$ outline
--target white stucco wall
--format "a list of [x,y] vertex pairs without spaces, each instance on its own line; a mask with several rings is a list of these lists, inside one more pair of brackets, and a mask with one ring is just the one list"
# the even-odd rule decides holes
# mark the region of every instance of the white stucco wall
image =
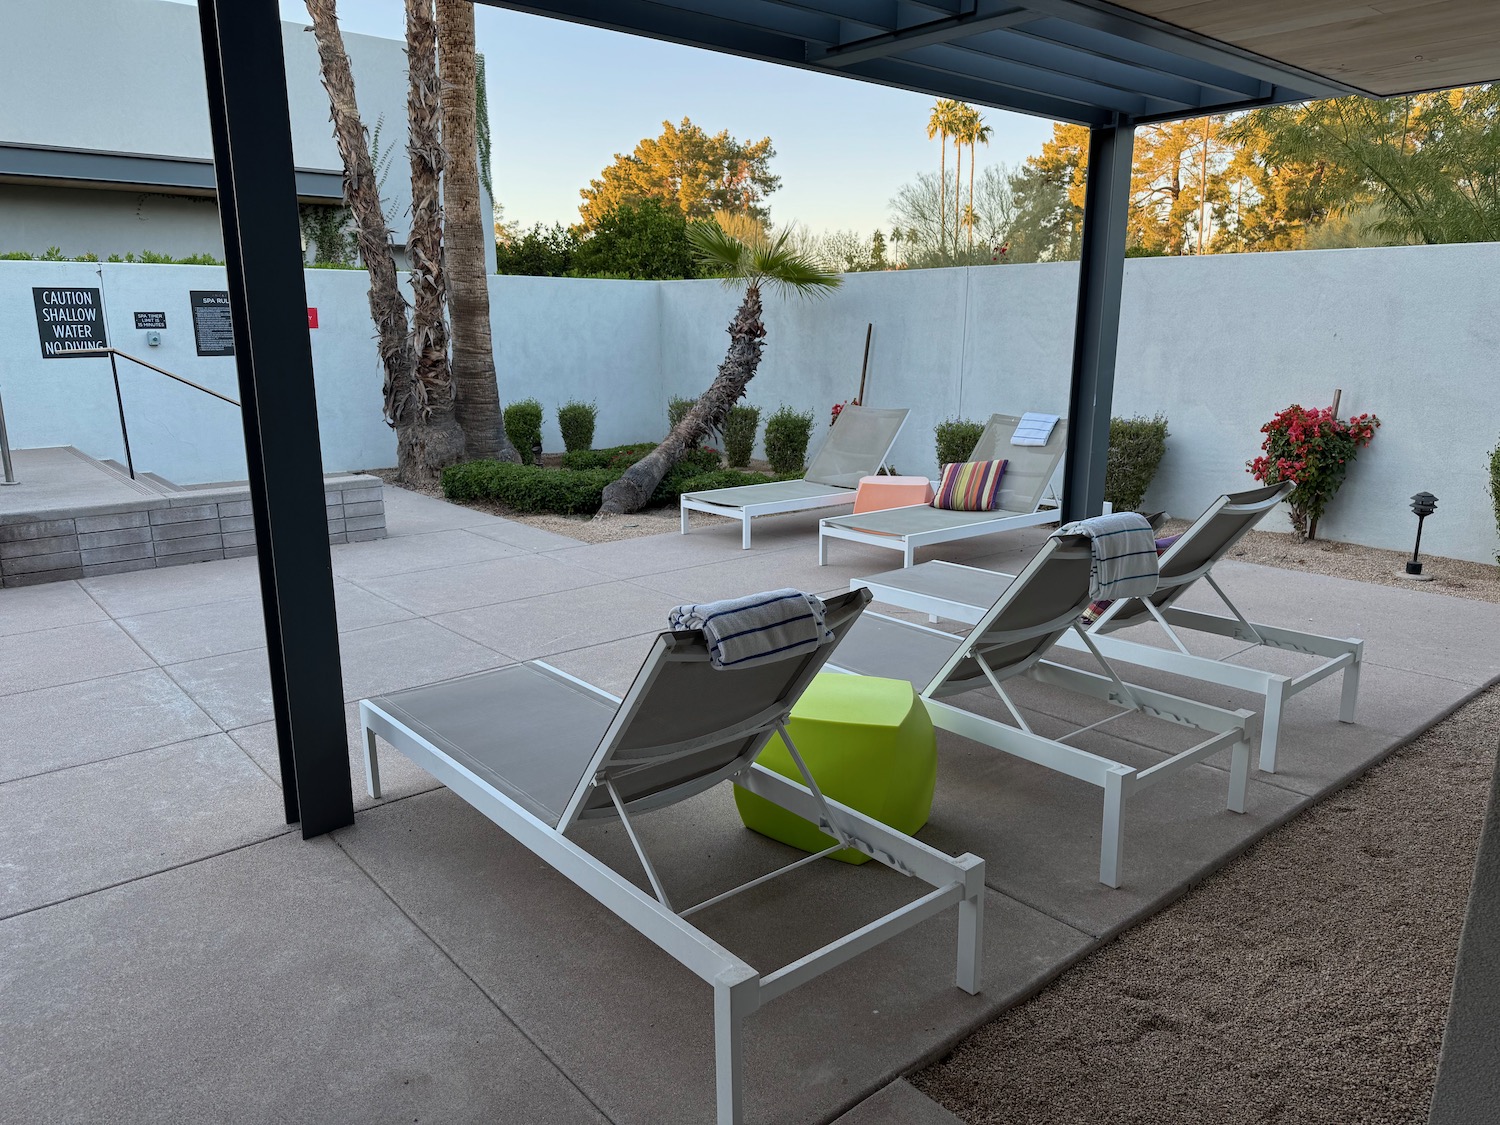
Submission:
[[[1220,493],[1253,484],[1244,465],[1260,448],[1259,426],[1288,403],[1325,404],[1342,387],[1342,414],[1375,411],[1386,423],[1359,459],[1321,527],[1325,536],[1397,549],[1409,548],[1415,527],[1406,500],[1424,488],[1441,499],[1424,533],[1424,548],[1436,554],[1490,561],[1498,544],[1487,491],[1486,454],[1500,438],[1495,399],[1500,387],[1500,244],[1134,260],[1127,263],[1114,414],[1166,414],[1172,435],[1147,505],[1190,517]],[[765,358],[748,398],[768,413],[781,403],[815,411],[820,439],[831,405],[856,394],[866,325],[874,323],[866,401],[913,410],[891,459],[902,473],[934,473],[933,426],[946,417],[1066,410],[1077,266],[1061,264],[853,275],[821,302],[767,297]],[[560,449],[555,407],[575,396],[599,404],[598,445],[656,439],[664,433],[667,397],[701,392],[721,362],[738,294],[715,282],[630,282],[492,276],[495,353],[503,400],[536,396],[545,408],[544,446]],[[195,357],[187,301],[188,290],[223,288],[223,270],[207,268],[0,262],[0,381],[15,446],[74,444],[97,456],[120,456],[106,362],[40,359],[31,295],[32,285],[104,285],[113,342],[185,375],[233,391],[232,361]],[[313,341],[325,466],[330,472],[392,464],[395,444],[379,416],[379,376],[362,272],[307,271],[309,298],[321,315]],[[184,483],[243,475],[242,439],[232,409],[138,372],[125,383],[138,464]],[[169,326],[161,349],[147,350],[129,315],[136,309],[166,309]]]

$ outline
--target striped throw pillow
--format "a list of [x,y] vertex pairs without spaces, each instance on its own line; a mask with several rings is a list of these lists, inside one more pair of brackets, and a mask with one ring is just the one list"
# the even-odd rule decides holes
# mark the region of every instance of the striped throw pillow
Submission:
[[932,503],[935,508],[962,511],[991,511],[997,509],[1002,478],[1008,462],[1004,459],[954,463],[943,466],[941,479]]

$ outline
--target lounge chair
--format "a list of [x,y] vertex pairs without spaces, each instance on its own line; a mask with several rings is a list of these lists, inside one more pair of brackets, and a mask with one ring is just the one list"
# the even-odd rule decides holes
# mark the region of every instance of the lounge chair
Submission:
[[[1339,721],[1354,723],[1363,646],[1362,640],[1327,636],[1248,621],[1214,578],[1210,571],[1295,485],[1284,483],[1221,496],[1161,555],[1158,590],[1148,597],[1122,599],[1110,605],[1088,629],[1093,645],[1112,659],[1258,694],[1265,699],[1258,765],[1266,773],[1275,773],[1280,724],[1286,702],[1313,684],[1342,671]],[[977,622],[1012,579],[1007,575],[937,561],[857,580],[881,601],[962,622]],[[1324,658],[1315,666],[1297,676],[1271,672],[1190,653],[1179,631],[1210,633],[1245,643]],[[1179,608],[1175,603],[1199,579],[1211,587],[1233,616],[1223,616]],[[1174,647],[1163,648],[1110,635],[1121,629],[1155,622]],[[1085,647],[1077,637],[1064,634],[1059,643],[1077,650]]]
[[843,409],[802,479],[688,493],[680,497],[681,533],[689,533],[689,511],[707,512],[742,522],[742,549],[751,548],[751,522],[754,517],[853,504],[860,478],[875,474],[884,463],[909,413],[906,409],[886,409],[850,406]]
[[[823,665],[835,644],[743,670],[713,670],[703,633],[698,630],[660,633],[623,700],[535,660],[360,702],[371,796],[380,796],[376,738],[384,738],[517,840],[714,987],[717,1122],[728,1125],[742,1121],[740,1020],[775,997],[955,904],[959,906],[958,987],[973,994],[980,989],[984,862],[968,854],[955,859],[822,796],[787,734],[785,720],[799,696]],[[780,969],[762,974],[692,925],[689,915],[843,847],[852,847],[935,888],[920,898]],[[838,841],[831,848],[683,909],[674,905],[634,830],[634,818],[731,780],[822,827]],[[617,817],[635,848],[654,894],[648,893],[566,837],[576,824]],[[797,784],[754,762],[773,733],[786,740],[806,784]],[[828,599],[826,620],[836,639],[845,636],[870,598],[858,591]]]
[[917,548],[1056,522],[1055,505],[1047,502],[1047,491],[1065,452],[1068,421],[1060,418],[1044,446],[1015,446],[1009,442],[1021,419],[1013,415],[992,415],[971,456],[971,460],[1007,459],[1008,463],[1002,479],[998,510],[983,512],[952,511],[923,504],[824,519],[819,528],[819,565],[827,565],[828,540],[837,538],[903,552],[904,566],[913,566]]
[[[1224,750],[1231,750],[1227,805],[1234,812],[1245,811],[1250,753],[1244,727],[1253,714],[1245,710],[1229,711],[1124,682],[1078,625],[1079,616],[1089,603],[1090,546],[1085,536],[1053,536],[1020,574],[1006,583],[965,638],[874,613],[865,613],[829,665],[840,671],[907,679],[917,687],[935,725],[982,744],[1103,788],[1104,800],[1099,878],[1106,886],[1119,887],[1122,862],[1125,802],[1131,795]],[[1206,732],[1210,737],[1142,770],[1069,745],[1063,740],[1134,711]],[[1122,711],[1056,739],[1043,737],[1032,730],[1004,685],[1020,675],[1118,705]],[[1067,631],[1075,630],[1105,673],[1101,675],[1042,659]],[[948,701],[984,686],[994,689],[1014,720],[1013,726]]]

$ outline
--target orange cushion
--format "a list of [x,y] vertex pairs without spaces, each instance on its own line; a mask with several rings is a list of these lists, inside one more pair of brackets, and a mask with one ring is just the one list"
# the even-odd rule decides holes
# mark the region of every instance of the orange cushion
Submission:
[[992,511],[997,507],[1000,488],[1007,461],[1001,460],[959,462],[944,466],[932,507],[962,511]]
[[860,479],[853,512],[860,513],[897,507],[928,504],[933,496],[931,483],[927,478],[918,476],[867,476]]

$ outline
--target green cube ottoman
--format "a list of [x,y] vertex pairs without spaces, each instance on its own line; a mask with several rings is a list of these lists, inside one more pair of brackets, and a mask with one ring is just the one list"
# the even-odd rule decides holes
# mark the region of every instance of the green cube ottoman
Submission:
[[[788,723],[789,733],[823,794],[905,833],[912,834],[925,825],[930,814],[936,779],[936,752],[934,728],[923,704],[908,681],[820,672],[792,710]],[[807,821],[736,784],[734,796],[743,824],[763,835],[809,852],[821,851],[838,842]],[[768,768],[802,784],[803,779],[780,736],[773,736],[756,761]],[[832,856],[857,865],[871,858],[853,849],[843,849]]]

